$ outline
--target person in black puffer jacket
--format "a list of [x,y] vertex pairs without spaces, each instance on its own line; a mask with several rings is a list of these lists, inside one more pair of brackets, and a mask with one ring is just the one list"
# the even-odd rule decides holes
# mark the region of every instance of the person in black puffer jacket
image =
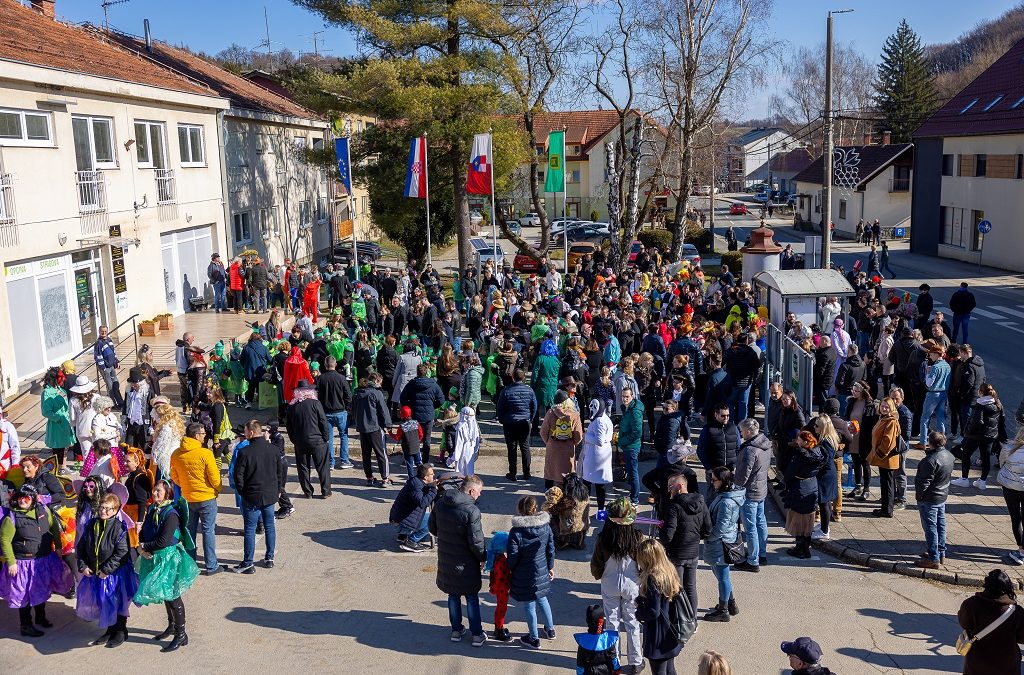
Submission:
[[286,428],[289,438],[295,447],[296,467],[300,486],[305,497],[310,499],[313,494],[313,487],[310,481],[310,468],[315,466],[318,476],[322,498],[331,496],[330,472],[327,453],[328,426],[324,410],[316,395],[316,391],[308,381],[302,379],[297,385],[292,400],[287,409]]
[[696,574],[699,556],[699,542],[711,534],[712,526],[710,514],[704,498],[696,492],[691,493],[686,478],[682,473],[669,478],[669,490],[671,497],[664,518],[664,525],[661,529],[659,537],[666,550],[669,560],[676,568],[680,581],[692,607],[697,608]]
[[417,552],[428,547],[420,543],[428,534],[428,508],[435,500],[437,493],[434,477],[434,470],[432,464],[422,464],[417,467],[416,475],[406,481],[391,508],[388,522],[399,524],[399,546],[406,551]]
[[482,585],[481,568],[486,559],[485,541],[481,523],[481,514],[475,503],[483,488],[483,482],[477,475],[472,474],[465,478],[460,491],[449,490],[435,504],[428,521],[429,532],[437,538],[438,561],[436,583],[439,590],[448,595],[448,605],[453,641],[460,641],[465,631],[462,621],[461,597],[466,596],[467,612],[474,645],[482,646],[486,640],[480,619],[479,594]]
[[962,477],[951,482],[956,487],[970,487],[969,474],[971,466],[971,459],[975,451],[980,451],[981,465],[981,477],[972,484],[979,490],[985,490],[990,468],[992,451],[998,447],[996,443],[1007,440],[1005,428],[1005,414],[994,386],[985,383],[979,390],[980,396],[973,402],[968,419],[965,425],[965,435],[961,452]]
[[520,639],[526,645],[537,649],[540,645],[538,632],[536,611],[539,606],[544,615],[546,639],[553,639],[555,635],[552,613],[547,597],[554,574],[555,551],[554,538],[551,530],[549,513],[538,510],[536,499],[528,496],[520,499],[517,506],[518,516],[513,516],[506,549],[508,566],[511,574],[510,595],[515,601],[523,603],[529,633]]
[[423,427],[423,439],[421,448],[422,462],[427,464],[430,460],[431,438],[435,420],[435,409],[439,408],[445,403],[445,397],[440,387],[433,378],[428,377],[429,367],[425,364],[418,364],[417,369],[417,376],[406,384],[400,396],[400,406],[410,406],[412,413],[412,418],[418,421]]
[[729,417],[729,408],[724,402],[715,406],[712,417],[709,417],[698,439],[697,446],[697,454],[707,473],[718,467],[726,467],[734,470],[736,453],[739,443],[739,435],[737,427]]

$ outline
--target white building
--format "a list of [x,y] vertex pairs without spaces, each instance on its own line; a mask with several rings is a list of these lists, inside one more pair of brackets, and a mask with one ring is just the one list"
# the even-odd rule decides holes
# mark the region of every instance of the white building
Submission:
[[187,298],[208,294],[206,268],[211,252],[219,249],[225,234],[217,119],[229,102],[200,83],[139,58],[85,30],[55,21],[53,0],[34,0],[32,9],[11,0],[0,0],[0,187],[0,258],[5,278],[0,287],[0,314],[8,318],[8,330],[0,331],[1,390],[8,392],[93,343],[99,324],[113,326],[135,315],[144,320],[165,312],[180,313],[187,305]]
[[[884,144],[838,147],[834,156],[845,157],[851,168],[843,173],[851,172],[852,177],[845,186],[838,172],[834,176],[831,207],[831,221],[838,236],[854,238],[857,224],[862,218],[868,224],[878,219],[883,229],[903,228],[903,237],[910,237],[911,193],[913,186],[913,167],[914,146],[910,144]],[[796,211],[802,221],[816,224],[821,223],[823,164],[820,156],[793,178],[797,196]]]
[[767,182],[769,178],[769,161],[776,155],[796,149],[801,145],[782,129],[759,127],[748,131],[730,140],[726,146],[724,161],[727,179],[726,190],[732,192],[743,192],[748,186],[761,182]]

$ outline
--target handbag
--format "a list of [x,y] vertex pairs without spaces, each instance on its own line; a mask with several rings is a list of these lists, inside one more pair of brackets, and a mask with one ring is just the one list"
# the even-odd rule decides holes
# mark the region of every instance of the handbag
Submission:
[[962,630],[956,639],[955,646],[957,653],[963,656],[967,655],[975,642],[985,637],[996,629],[1006,621],[1015,610],[1016,605],[1011,605],[998,617],[974,636],[970,637],[966,630]]
[[722,539],[723,555],[725,563],[729,565],[737,564],[744,561],[747,556],[745,539],[741,533],[738,533],[737,540],[733,542],[728,542]]
[[259,409],[275,409],[278,405],[278,388],[269,382],[264,381],[259,383],[258,397],[257,401]]

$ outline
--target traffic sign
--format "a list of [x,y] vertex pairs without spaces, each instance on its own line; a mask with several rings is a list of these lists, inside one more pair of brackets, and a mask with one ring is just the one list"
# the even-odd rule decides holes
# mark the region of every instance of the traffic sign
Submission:
[[988,234],[992,229],[992,223],[988,220],[981,220],[978,224],[978,231],[982,234]]
[[898,227],[894,228],[894,237],[899,238],[901,238],[905,236],[905,228],[901,227]]

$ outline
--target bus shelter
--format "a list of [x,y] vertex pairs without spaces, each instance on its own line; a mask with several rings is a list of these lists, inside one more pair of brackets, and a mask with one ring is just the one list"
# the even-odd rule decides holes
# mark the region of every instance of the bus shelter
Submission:
[[791,312],[805,325],[820,324],[820,307],[825,298],[838,297],[844,309],[843,314],[846,319],[846,300],[855,296],[856,292],[845,278],[836,270],[808,269],[768,270],[757,273],[752,279],[755,295],[759,304],[767,307],[769,320],[766,355],[767,376],[764,380],[763,400],[768,401],[767,386],[772,381],[781,382],[784,388],[793,390],[801,407],[808,412],[812,410],[814,357],[782,331],[786,315]]

